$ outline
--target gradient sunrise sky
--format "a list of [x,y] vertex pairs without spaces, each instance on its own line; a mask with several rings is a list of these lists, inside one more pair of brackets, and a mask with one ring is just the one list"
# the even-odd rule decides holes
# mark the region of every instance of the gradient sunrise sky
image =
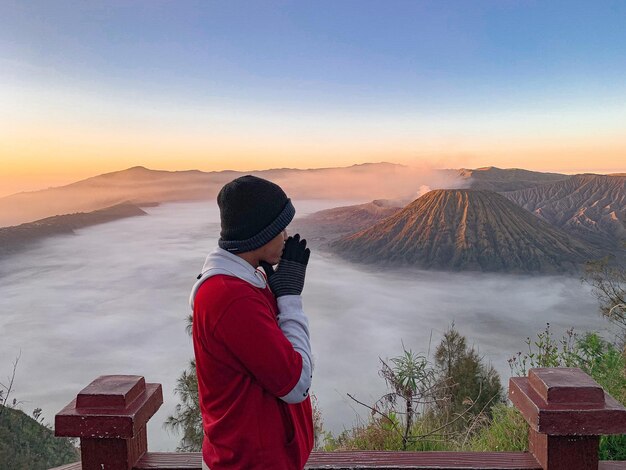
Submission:
[[604,173],[626,171],[626,1],[439,1],[157,1],[0,1],[0,195],[72,182],[80,178],[139,165],[160,169],[247,170],[279,167],[312,168],[381,161],[449,168],[495,166],[570,173],[592,171]]

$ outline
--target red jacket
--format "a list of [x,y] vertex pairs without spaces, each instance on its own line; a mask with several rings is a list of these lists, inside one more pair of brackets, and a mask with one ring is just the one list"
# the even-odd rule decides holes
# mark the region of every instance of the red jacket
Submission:
[[297,404],[289,404],[278,398],[287,394],[298,382],[302,369],[302,356],[296,352],[279,327],[276,318],[278,308],[275,297],[268,287],[261,289],[237,277],[219,274],[205,280],[195,294],[193,326],[193,336],[200,405],[204,427],[203,458],[211,470],[244,469],[299,470],[303,468],[312,450],[314,438],[310,397]]

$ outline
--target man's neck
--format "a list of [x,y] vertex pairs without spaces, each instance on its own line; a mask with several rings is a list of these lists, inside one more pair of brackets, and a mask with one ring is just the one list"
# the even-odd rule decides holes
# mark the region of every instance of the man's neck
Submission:
[[238,254],[235,255],[243,259],[249,263],[252,267],[256,269],[259,265],[259,261],[258,256],[254,254],[251,252],[247,252]]

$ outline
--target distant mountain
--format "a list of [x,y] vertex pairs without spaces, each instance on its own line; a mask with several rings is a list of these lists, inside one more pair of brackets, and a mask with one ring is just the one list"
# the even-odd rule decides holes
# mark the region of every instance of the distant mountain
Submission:
[[497,193],[483,190],[434,190],[415,200],[400,211],[369,228],[332,242],[328,245],[334,252],[351,260],[384,265],[412,265],[424,268],[513,272],[538,272],[547,273],[577,270],[578,265],[589,259],[598,257],[598,253],[584,243],[555,228]]
[[534,187],[568,179],[567,175],[535,172],[519,169],[501,169],[493,167],[470,169],[421,169],[393,163],[382,162],[355,165],[337,168],[300,169],[286,168],[244,172],[229,170],[213,172],[151,170],[140,166],[96,176],[64,186],[37,191],[25,192],[0,198],[0,227],[20,224],[56,215],[97,210],[127,201],[137,205],[178,201],[210,200],[214,202],[219,189],[234,178],[247,174],[251,174],[277,182],[292,199],[338,199],[359,201],[397,199],[411,201],[430,189],[455,189],[466,188],[494,190],[504,192]]
[[458,170],[459,176],[469,182],[469,188],[474,189],[480,189],[500,192],[511,191],[534,187],[547,183],[565,180],[569,176],[563,174],[538,172],[521,169],[502,169],[495,167],[485,167],[476,169],[464,169]]
[[136,167],[93,177],[64,186],[37,191],[25,192],[0,198],[0,226],[14,225],[56,215],[77,212],[86,212],[111,206],[126,201],[139,205],[151,202],[210,200],[214,201],[218,192],[223,185],[237,177],[250,174],[271,180],[280,185],[292,199],[348,199],[362,201],[377,198],[405,197],[414,194],[426,183],[432,187],[457,187],[465,183],[455,173],[412,169],[404,165],[383,162],[357,165],[342,168],[298,169],[286,168],[243,172],[235,171],[203,172],[195,170],[185,171],[162,171]]
[[0,257],[17,252],[46,237],[62,234],[72,234],[76,229],[124,218],[147,214],[140,208],[129,203],[125,203],[87,213],[78,213],[55,216],[28,223],[10,227],[0,227]]
[[602,248],[621,247],[621,241],[626,239],[626,176],[611,176],[587,174],[581,174],[554,183],[503,194],[507,198],[551,224]]
[[141,167],[135,167],[127,170],[109,173],[89,178],[64,186],[29,192],[25,192],[0,198],[0,226],[16,225],[21,223],[34,221],[47,217],[78,212],[89,212],[127,202],[139,205],[156,202],[192,200],[205,198],[207,192],[216,191],[217,186],[233,178],[230,172],[215,173],[211,178],[213,182],[207,181],[206,174],[196,171],[187,171],[175,172],[151,170]]

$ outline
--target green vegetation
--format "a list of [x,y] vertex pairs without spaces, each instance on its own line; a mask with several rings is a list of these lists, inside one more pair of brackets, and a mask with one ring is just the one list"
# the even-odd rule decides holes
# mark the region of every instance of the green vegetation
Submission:
[[[169,416],[164,423],[164,428],[182,435],[179,445],[176,450],[180,452],[199,452],[202,448],[203,434],[202,419],[199,402],[195,360],[191,359],[187,369],[183,371],[177,382],[174,392],[181,397],[181,401],[176,407],[173,415]],[[186,326],[186,332],[190,337],[192,334],[192,326],[193,316],[188,314]]]
[[165,428],[173,431],[182,434],[181,440],[176,450],[179,452],[196,452],[201,451],[203,438],[202,418],[199,405],[197,378],[196,373],[195,360],[191,360],[187,368],[178,379],[175,389],[175,393],[180,396],[181,402],[177,404],[173,415],[169,416],[164,424]]
[[349,430],[344,431],[335,438],[330,432],[325,432],[325,444],[319,448],[326,451],[343,450],[396,450],[419,451],[451,450],[449,443],[438,434],[432,432],[441,426],[438,422],[428,420],[433,416],[418,417],[410,429],[411,439],[405,442],[402,433],[397,431],[403,424],[398,414],[391,412],[384,416],[372,416],[367,424],[356,426]]
[[[594,294],[598,300],[600,305],[600,311],[604,317],[616,324],[622,331],[622,342],[626,333],[626,267],[622,264],[616,263],[614,258],[608,257],[586,263],[583,280],[592,287]],[[622,242],[625,249],[626,247],[626,242]]]
[[389,392],[371,406],[359,401],[351,395],[347,396],[371,411],[369,422],[345,431],[335,438],[329,433],[325,433],[325,450],[454,450],[464,446],[475,431],[491,418],[493,407],[502,402],[503,392],[498,375],[492,366],[484,364],[475,349],[467,346],[466,340],[452,325],[445,333],[436,351],[434,365],[426,357],[403,348],[403,355],[390,359],[391,366],[381,359],[380,375],[385,379]]
[[[390,392],[371,407],[350,396],[354,400],[370,409],[371,414],[368,422],[343,432],[337,438],[326,432],[324,450],[426,450],[517,451],[528,450],[528,427],[520,413],[514,408],[504,403],[498,376],[492,368],[484,365],[473,349],[467,348],[465,338],[452,327],[444,335],[435,353],[435,367],[431,369],[425,358],[405,350],[402,356],[390,360],[396,367],[389,368],[382,359],[381,375],[386,379]],[[513,374],[523,376],[533,367],[579,367],[594,378],[607,392],[626,406],[626,358],[621,350],[595,333],[587,333],[580,337],[571,329],[560,338],[555,338],[549,324],[533,340],[527,338],[528,351],[518,353],[508,361]],[[605,460],[626,460],[626,436],[602,436],[600,443],[600,457]],[[404,398],[400,408],[396,398]],[[407,385],[410,393],[399,385]],[[423,384],[433,384],[432,389]],[[408,396],[412,403],[408,407]]]
[[80,459],[79,453],[72,439],[55,437],[53,431],[50,426],[44,424],[40,408],[35,409],[31,418],[16,407],[21,403],[15,398],[11,398],[19,357],[18,355],[13,364],[12,372],[6,383],[0,383],[0,470],[46,470],[52,467],[74,462]]
[[466,343],[466,339],[455,329],[453,324],[445,333],[435,353],[435,362],[439,372],[439,382],[448,384],[449,403],[439,410],[446,414],[449,420],[463,413],[468,409],[468,416],[459,422],[456,428],[461,429],[467,427],[474,418],[482,413],[489,417],[491,416],[491,408],[503,400],[503,392],[499,375],[491,365],[485,365],[474,348],[469,348]]
[[514,408],[503,403],[495,405],[492,409],[492,418],[479,429],[475,433],[467,446],[471,451],[522,451],[527,450],[528,444],[528,427],[520,413]]
[[43,424],[43,420],[40,415],[41,409],[34,410],[33,417],[30,417],[20,410],[0,405],[0,470],[45,470],[49,468],[81,460],[78,451],[71,439],[55,437],[53,431],[50,427]]

